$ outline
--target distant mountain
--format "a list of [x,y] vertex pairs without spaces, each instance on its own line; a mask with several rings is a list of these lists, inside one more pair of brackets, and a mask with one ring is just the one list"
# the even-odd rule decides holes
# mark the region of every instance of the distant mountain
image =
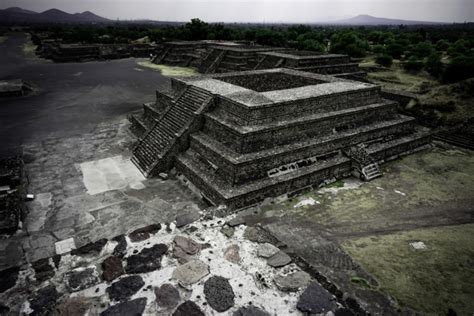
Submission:
[[19,13],[30,14],[38,14],[37,12],[20,8],[18,7],[11,7],[4,10],[6,11]]
[[446,23],[437,22],[419,21],[405,20],[385,18],[376,17],[368,15],[359,15],[348,19],[331,22],[332,24],[345,25],[403,25],[422,25],[420,24],[429,25],[440,24],[444,24]]
[[77,24],[84,23],[100,23],[109,22],[110,20],[99,16],[89,11],[81,13],[70,14],[66,12],[56,9],[52,9],[39,13],[14,7],[16,8],[9,8],[4,10],[0,10],[0,24],[24,24],[47,23]]

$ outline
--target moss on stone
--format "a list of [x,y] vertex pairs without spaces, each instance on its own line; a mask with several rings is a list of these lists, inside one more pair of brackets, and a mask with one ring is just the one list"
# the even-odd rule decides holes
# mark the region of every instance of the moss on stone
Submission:
[[180,76],[184,77],[189,76],[194,76],[198,74],[197,71],[192,68],[184,67],[178,67],[170,66],[159,64],[155,64],[150,61],[146,60],[148,61],[139,61],[137,64],[142,67],[147,68],[158,71],[163,75],[166,76]]

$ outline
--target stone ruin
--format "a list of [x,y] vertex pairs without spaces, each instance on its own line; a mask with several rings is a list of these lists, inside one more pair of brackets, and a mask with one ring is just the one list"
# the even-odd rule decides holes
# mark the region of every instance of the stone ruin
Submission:
[[351,61],[349,56],[337,54],[320,54],[308,51],[299,51],[285,48],[271,47],[234,42],[192,41],[164,42],[151,61],[157,64],[163,64],[175,66],[194,67],[201,73],[205,74],[255,70],[279,68],[286,68],[322,74],[333,75],[343,78],[366,81],[366,73],[359,69],[358,64]]
[[13,235],[18,229],[20,220],[24,217],[26,210],[24,204],[24,190],[25,178],[23,160],[19,157],[0,158],[0,235]]
[[20,79],[14,79],[12,80],[0,80],[0,97],[18,97],[23,96],[33,91],[33,87],[31,85]]
[[397,102],[383,99],[380,86],[346,79],[289,69],[279,68],[181,78],[171,78],[171,91],[157,91],[157,103],[144,105],[144,114],[131,116],[132,130],[139,138],[131,159],[146,177],[151,177],[175,167],[179,175],[212,204],[218,205],[223,204],[235,209],[254,204],[266,198],[299,191],[324,184],[353,174],[365,180],[370,180],[381,175],[379,164],[423,148],[430,140],[429,131],[416,125],[414,118],[397,113]]

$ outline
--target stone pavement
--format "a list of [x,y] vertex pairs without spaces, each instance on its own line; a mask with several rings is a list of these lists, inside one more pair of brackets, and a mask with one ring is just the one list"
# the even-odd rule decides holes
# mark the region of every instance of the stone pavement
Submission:
[[151,223],[173,221],[177,215],[200,212],[200,201],[191,195],[177,180],[143,179],[129,160],[130,149],[134,141],[128,130],[128,120],[122,120],[101,124],[91,132],[80,136],[65,138],[51,138],[44,141],[25,144],[24,149],[26,168],[30,182],[28,192],[36,195],[36,199],[28,203],[29,214],[23,225],[25,230],[9,239],[0,239],[0,270],[10,266],[16,266],[26,261],[31,262],[56,255],[55,243],[72,237],[76,247],[104,238],[111,238]]

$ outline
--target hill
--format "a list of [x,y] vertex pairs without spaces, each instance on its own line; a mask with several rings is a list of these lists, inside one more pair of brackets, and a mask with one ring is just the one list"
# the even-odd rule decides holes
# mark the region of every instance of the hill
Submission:
[[2,10],[0,10],[0,23],[9,25],[14,24],[24,24],[47,23],[75,24],[86,23],[100,23],[109,22],[110,20],[99,16],[89,11],[84,11],[86,12],[72,14],[56,9],[52,9],[39,13],[15,7]]
[[344,25],[425,25],[446,24],[440,22],[418,21],[395,19],[376,17],[368,15],[358,15],[358,16],[348,19],[336,21],[331,24]]

